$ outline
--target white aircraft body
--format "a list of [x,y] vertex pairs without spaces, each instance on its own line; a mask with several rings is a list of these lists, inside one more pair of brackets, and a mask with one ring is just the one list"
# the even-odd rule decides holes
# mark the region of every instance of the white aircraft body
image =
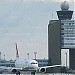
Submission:
[[15,67],[7,67],[3,66],[5,67],[0,67],[0,72],[2,69],[2,72],[6,71],[12,73],[18,73],[19,72],[20,73],[22,71],[27,71],[34,72],[38,71],[41,72],[45,72],[46,70],[46,68],[53,67],[58,67],[62,65],[58,65],[48,66],[42,67],[38,67],[38,62],[36,60],[32,60],[20,59],[19,57],[17,45],[16,43],[16,56]]
[[38,62],[34,60],[27,60],[21,59],[17,59],[15,62],[15,67],[10,67],[0,66],[0,73],[7,73],[5,72],[10,73],[14,73],[26,71],[34,72],[37,71],[38,67]]
[[21,68],[21,70],[32,71],[34,70],[35,72],[38,68],[38,62],[35,60],[28,60],[22,59],[18,59],[15,63],[15,68]]

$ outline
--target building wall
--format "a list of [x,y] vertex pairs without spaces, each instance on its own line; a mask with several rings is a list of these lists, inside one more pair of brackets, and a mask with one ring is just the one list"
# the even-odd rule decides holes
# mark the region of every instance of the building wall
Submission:
[[15,67],[15,61],[13,60],[8,61],[4,60],[1,60],[0,62],[0,66],[12,67]]
[[73,48],[69,50],[69,56],[70,68],[75,70],[75,48],[74,50]]
[[61,65],[64,66],[68,67],[69,69],[69,49],[61,49]]
[[41,67],[49,65],[48,64],[48,59],[36,59],[37,63],[38,61],[38,66]]
[[75,48],[75,20],[61,20],[61,48]]
[[51,20],[48,26],[48,57],[49,61],[48,65],[56,65],[61,64],[61,50],[60,46],[61,48],[60,43],[60,21],[58,20]]

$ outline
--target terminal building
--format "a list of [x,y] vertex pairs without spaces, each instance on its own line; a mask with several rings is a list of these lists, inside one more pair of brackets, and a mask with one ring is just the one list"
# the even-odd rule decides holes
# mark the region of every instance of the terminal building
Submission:
[[48,59],[37,59],[35,60],[39,63],[38,64],[39,67],[48,66]]
[[[15,60],[9,60],[9,61],[1,59],[0,62],[0,66],[13,67],[15,67]],[[48,59],[35,59],[38,63],[39,68],[40,67],[47,66],[48,64]]]
[[[72,20],[73,11],[69,10],[69,4],[65,1],[61,4],[60,8],[62,9],[59,11],[57,11],[57,15],[59,20],[50,20],[48,27],[48,58],[49,60],[48,65],[58,65],[62,64],[61,54],[62,50],[66,51],[67,49],[69,53],[69,56],[66,56],[66,63],[65,61],[66,65],[64,66],[71,68],[71,69],[75,69],[75,20]],[[67,62],[68,57],[69,59]]]
[[0,60],[0,66],[12,67],[15,67],[15,61],[13,60],[8,60],[10,61],[4,60]]

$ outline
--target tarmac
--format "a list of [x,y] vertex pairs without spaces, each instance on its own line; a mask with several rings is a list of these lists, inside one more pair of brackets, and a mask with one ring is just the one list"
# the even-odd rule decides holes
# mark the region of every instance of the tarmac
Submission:
[[[35,75],[75,75],[75,74],[71,74],[67,73],[68,74],[62,73],[36,73]],[[1,75],[17,75],[15,74],[0,74]],[[32,75],[34,74],[28,73],[30,74],[19,74],[22,75]]]

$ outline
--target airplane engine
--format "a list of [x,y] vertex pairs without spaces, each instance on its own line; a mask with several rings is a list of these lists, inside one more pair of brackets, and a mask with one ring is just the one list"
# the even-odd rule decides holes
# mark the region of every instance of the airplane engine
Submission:
[[18,71],[16,69],[12,69],[12,72],[15,73]]
[[46,68],[42,68],[41,67],[40,72],[46,72]]

